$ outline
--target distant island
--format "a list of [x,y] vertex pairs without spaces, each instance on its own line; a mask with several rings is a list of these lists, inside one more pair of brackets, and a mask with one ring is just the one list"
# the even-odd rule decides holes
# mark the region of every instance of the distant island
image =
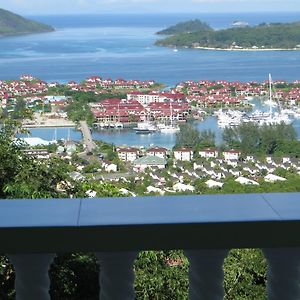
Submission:
[[42,23],[27,19],[19,15],[13,13],[9,11],[2,9],[0,9],[0,37],[14,35],[18,35],[36,33],[49,32],[54,31],[53,27]]
[[198,20],[194,20],[186,22],[182,22],[156,33],[159,34],[171,35],[167,37],[156,41],[156,45],[172,47],[197,48],[200,49],[225,50],[300,50],[300,22],[288,23],[262,23],[256,26],[238,26],[231,28],[219,30],[214,30],[207,24]]
[[193,20],[192,20],[185,22],[181,22],[173,26],[171,26],[165,29],[158,32],[156,33],[159,35],[170,35],[183,33],[187,33],[200,31],[205,30],[213,31],[213,30],[208,24],[197,19]]

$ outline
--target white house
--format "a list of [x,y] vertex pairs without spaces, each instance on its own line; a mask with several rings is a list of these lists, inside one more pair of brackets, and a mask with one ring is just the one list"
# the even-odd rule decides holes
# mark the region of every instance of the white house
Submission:
[[173,186],[173,190],[181,192],[179,191],[192,191],[192,193],[195,189],[196,188],[190,185],[187,185],[182,183],[178,183]]
[[222,188],[224,184],[220,182],[210,179],[204,183],[210,188],[214,188],[216,187],[218,188]]
[[241,183],[239,184],[248,185],[259,185],[259,183],[253,180],[249,179],[245,177],[239,177],[234,181]]
[[133,170],[136,172],[142,172],[146,169],[148,168],[152,169],[154,168],[163,169],[166,167],[167,163],[167,161],[163,158],[155,156],[146,156],[142,157],[133,161]]
[[174,156],[175,160],[184,161],[191,161],[193,158],[193,150],[189,148],[182,148],[174,150]]
[[124,195],[135,197],[136,197],[136,194],[124,188],[120,188],[122,189],[118,189],[120,190],[118,191]]
[[118,171],[118,167],[117,164],[111,163],[112,162],[103,161],[102,164],[103,167],[106,172],[116,172]]
[[138,158],[139,149],[131,147],[126,147],[128,148],[117,148],[117,151],[119,159],[123,161],[132,162]]
[[152,193],[150,192],[159,193],[160,195],[164,195],[165,193],[165,191],[164,191],[159,188],[153,187],[154,186],[149,186],[146,188],[147,192],[148,193]]
[[287,179],[283,177],[278,176],[270,173],[271,174],[266,175],[264,178],[265,181],[268,182],[282,181],[286,181]]
[[153,147],[155,148],[151,148],[146,151],[146,155],[149,156],[155,156],[163,158],[165,158],[167,155],[168,150],[166,148],[160,147]]
[[205,158],[217,158],[218,156],[218,151],[216,149],[212,148],[204,148],[206,149],[199,150],[199,156]]
[[231,150],[227,150],[222,152],[223,155],[225,160],[227,161],[232,160],[238,160],[241,154],[241,151],[232,149]]

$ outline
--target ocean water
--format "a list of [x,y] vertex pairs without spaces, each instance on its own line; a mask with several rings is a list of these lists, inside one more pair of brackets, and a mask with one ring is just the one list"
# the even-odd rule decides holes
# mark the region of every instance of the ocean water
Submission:
[[[223,79],[233,81],[262,81],[267,79],[269,72],[274,80],[281,79],[292,81],[300,78],[300,51],[249,52],[196,50],[192,49],[180,49],[176,52],[169,48],[158,47],[154,45],[156,39],[161,38],[154,33],[178,22],[198,18],[206,22],[216,29],[227,28],[236,20],[241,20],[253,25],[265,22],[291,22],[300,20],[298,13],[263,13],[207,14],[116,15],[39,16],[31,16],[31,18],[51,25],[57,28],[55,32],[31,35],[0,38],[0,79],[17,79],[21,74],[28,73],[47,81],[58,81],[63,83],[73,80],[80,81],[92,75],[99,75],[105,78],[145,79],[153,79],[173,87],[178,82],[190,79],[194,80],[205,79],[214,80]],[[149,135],[138,135],[131,131],[103,131],[93,132],[93,137],[117,144],[148,146],[152,144],[171,148],[175,142],[175,135],[168,135],[157,133]],[[199,129],[213,129],[216,133],[218,142],[221,138],[221,133],[218,129],[214,118],[208,118],[203,122],[194,124]],[[52,140],[54,136],[54,129],[32,129],[32,135],[41,137],[47,140]],[[69,129],[57,128],[58,138],[67,138]],[[81,133],[71,129],[71,137],[75,140],[81,139]],[[300,129],[299,122],[294,124],[300,138]]]
[[154,46],[155,40],[159,38],[154,33],[164,28],[181,21],[198,18],[208,23],[215,28],[224,28],[229,27],[233,21],[240,20],[248,22],[252,25],[264,22],[284,22],[295,21],[300,19],[296,13],[263,13],[239,14],[193,14],[135,15],[49,16],[31,16],[31,18],[51,25],[56,28],[56,32],[4,38],[0,39],[0,79],[15,79],[24,73],[29,73],[44,80],[66,82],[72,80],[80,81],[91,75],[99,75],[103,77],[134,79],[153,79],[171,86],[181,81],[190,79],[194,80],[205,79],[216,80],[221,79],[247,81],[252,80],[261,81],[267,79],[268,73],[272,73],[273,79],[285,79],[291,81],[300,78],[300,51],[249,52],[209,51],[205,50],[181,49],[176,53],[172,49]]

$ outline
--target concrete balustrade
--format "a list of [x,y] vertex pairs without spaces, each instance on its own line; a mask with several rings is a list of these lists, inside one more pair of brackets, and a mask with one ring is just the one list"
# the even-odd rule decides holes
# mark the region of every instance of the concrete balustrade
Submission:
[[189,279],[190,283],[189,298],[193,300],[212,300],[223,299],[223,262],[230,248],[262,248],[268,263],[268,300],[296,300],[300,298],[300,193],[280,193],[274,194],[219,195],[126,198],[92,199],[4,200],[0,201],[0,252],[9,253],[9,259],[15,267],[17,300],[50,299],[48,271],[56,252],[69,252],[84,251],[95,252],[99,260],[101,269],[99,281],[101,287],[100,300],[134,300],[134,281],[133,264],[139,250],[147,250],[190,249],[185,251],[190,263]]

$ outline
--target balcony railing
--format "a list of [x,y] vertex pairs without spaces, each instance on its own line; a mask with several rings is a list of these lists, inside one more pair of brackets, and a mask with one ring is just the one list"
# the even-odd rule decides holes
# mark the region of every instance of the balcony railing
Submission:
[[1,200],[0,205],[0,252],[8,254],[16,272],[16,287],[17,299],[49,299],[49,288],[48,269],[56,252],[64,252],[87,251],[96,253],[102,267],[100,278],[101,290],[100,300],[119,300],[134,299],[133,282],[133,262],[138,251],[147,250],[184,249],[190,261],[190,299],[223,299],[223,275],[222,264],[229,248],[263,248],[269,265],[268,272],[268,299],[293,300],[300,299],[300,193],[279,193],[277,194],[251,194],[156,197],[81,199]]

